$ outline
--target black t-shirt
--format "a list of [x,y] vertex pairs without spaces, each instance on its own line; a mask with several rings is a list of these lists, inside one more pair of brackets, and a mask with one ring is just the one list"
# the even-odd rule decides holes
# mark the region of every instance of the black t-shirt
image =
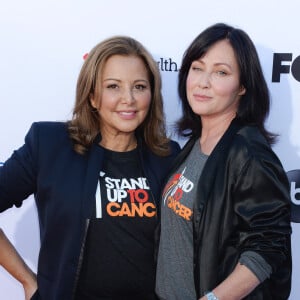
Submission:
[[138,154],[137,150],[126,152],[116,152],[105,150],[105,158],[103,168],[100,173],[95,206],[95,216],[91,219],[86,241],[83,261],[77,291],[77,299],[93,300],[104,299],[141,299],[145,300],[155,299],[154,293],[155,283],[154,244],[154,230],[157,223],[156,206],[146,179],[139,164]]

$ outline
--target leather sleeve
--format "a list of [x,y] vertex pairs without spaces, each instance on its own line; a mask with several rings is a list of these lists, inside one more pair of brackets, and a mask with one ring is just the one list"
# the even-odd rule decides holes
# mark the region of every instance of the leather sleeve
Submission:
[[[240,253],[250,250],[256,252],[261,255],[272,268],[273,272],[285,261],[290,254],[289,250],[291,229],[290,222],[290,213],[289,184],[285,173],[280,163],[274,154],[270,155],[269,151],[267,155],[251,155],[241,171],[235,186],[234,198],[234,209],[239,218],[239,243]],[[240,158],[236,157],[237,161]]]

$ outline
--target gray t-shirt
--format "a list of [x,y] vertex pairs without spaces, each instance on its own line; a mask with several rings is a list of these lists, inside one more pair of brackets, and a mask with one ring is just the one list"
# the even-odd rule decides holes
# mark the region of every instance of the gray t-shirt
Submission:
[[[156,280],[156,292],[161,300],[183,300],[196,300],[196,295],[193,273],[193,229],[192,225],[193,213],[193,203],[197,196],[197,184],[208,156],[201,152],[200,147],[199,140],[197,140],[190,154],[187,158],[169,179],[167,184],[164,189],[161,206],[161,231]],[[271,266],[267,263],[261,255],[252,251],[247,251],[241,254],[240,263],[246,266],[256,275],[260,282],[269,277],[272,272]]]
[[193,275],[193,229],[192,225],[193,213],[193,205],[196,194],[197,184],[208,156],[203,154],[200,149],[199,139],[195,144],[190,154],[187,158],[174,174],[170,177],[166,186],[163,192],[161,207],[161,233],[158,257],[156,284],[156,292],[160,299],[185,300],[196,300],[196,294]]

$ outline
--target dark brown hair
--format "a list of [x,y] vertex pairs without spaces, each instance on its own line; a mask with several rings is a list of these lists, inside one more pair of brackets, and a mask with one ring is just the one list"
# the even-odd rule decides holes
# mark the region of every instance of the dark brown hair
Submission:
[[241,96],[240,103],[238,108],[237,117],[243,124],[257,126],[270,144],[275,143],[277,135],[267,131],[264,124],[270,109],[270,97],[268,88],[263,73],[259,58],[254,44],[246,32],[223,23],[217,23],[207,28],[195,38],[185,52],[183,58],[179,75],[178,91],[182,106],[183,111],[183,115],[177,123],[177,129],[179,134],[185,136],[200,136],[202,128],[200,117],[193,112],[187,100],[186,87],[186,81],[190,67],[193,62],[201,57],[217,42],[221,40],[227,40],[231,45],[234,51],[240,71],[240,85],[245,87],[246,91],[245,95]]

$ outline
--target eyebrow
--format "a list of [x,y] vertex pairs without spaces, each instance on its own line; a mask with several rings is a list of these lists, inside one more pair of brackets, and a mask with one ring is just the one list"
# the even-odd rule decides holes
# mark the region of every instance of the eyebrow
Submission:
[[[104,78],[103,81],[108,81],[113,80],[114,81],[121,82],[122,80],[121,79],[113,78]],[[149,83],[149,80],[147,79],[137,79],[133,81],[136,82],[142,81],[148,83]]]
[[217,63],[213,64],[217,66],[224,65],[228,67],[228,68],[232,69],[231,65],[227,64],[229,63],[222,62]]
[[103,81],[107,81],[111,80],[118,81],[118,82],[122,80],[114,78],[113,78],[103,78]]
[[[231,69],[232,69],[232,66],[225,62],[216,62],[218,63],[214,63],[214,66],[220,66],[224,65]],[[194,61],[192,62],[197,62],[202,64],[206,64],[200,59]]]

